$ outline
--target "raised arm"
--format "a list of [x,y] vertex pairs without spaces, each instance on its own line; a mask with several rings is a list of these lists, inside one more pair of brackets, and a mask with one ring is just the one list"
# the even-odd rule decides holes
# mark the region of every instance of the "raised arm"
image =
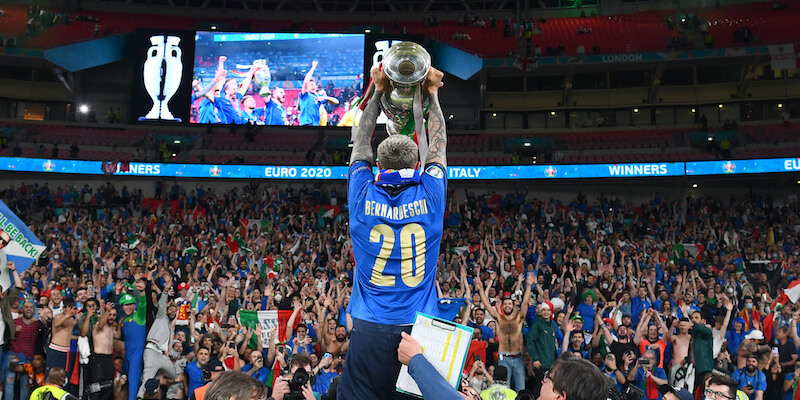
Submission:
[[[489,314],[496,320],[500,319],[500,315],[491,305],[489,301],[480,278],[475,278],[475,289],[480,295],[481,300],[484,307]],[[489,285],[490,288],[494,284],[493,280]]]
[[311,79],[313,79],[313,75],[318,64],[318,61],[312,61],[312,65],[308,72],[307,73],[304,78],[303,84],[301,92],[303,94],[307,93],[310,90],[308,89]]
[[643,337],[648,326],[651,316],[650,310],[646,310],[635,332],[634,341],[635,345],[639,345]]
[[299,300],[295,300],[293,304],[293,308],[294,308],[293,312],[287,322],[286,331],[286,336],[287,340],[293,336],[294,332],[294,323],[302,308],[302,306]]
[[428,116],[428,135],[429,147],[427,156],[425,160],[426,164],[438,163],[445,167],[447,166],[446,155],[446,147],[447,141],[445,121],[441,107],[439,103],[438,91],[442,84],[443,73],[435,68],[431,67],[424,83],[424,89],[429,97],[430,101],[430,106]]
[[[105,305],[105,310],[102,316],[95,325],[92,329],[99,331],[105,327],[108,322],[110,314],[110,310],[114,309],[114,303],[108,301]],[[87,314],[87,320],[89,317]]]
[[535,277],[533,273],[529,273],[525,281],[526,286],[522,301],[520,305],[521,314],[521,318],[524,320],[529,308],[529,301],[531,297],[531,288],[535,281]]
[[239,94],[243,95],[246,93],[250,86],[254,75],[256,71],[257,71],[261,68],[259,66],[253,65],[247,73],[243,82],[241,86],[238,91]]
[[374,83],[376,87],[374,93],[369,99],[360,120],[359,125],[352,128],[352,134],[353,148],[350,159],[350,164],[356,161],[366,161],[370,163],[374,163],[374,156],[371,142],[373,133],[375,129],[377,117],[380,113],[379,102],[384,90],[388,87],[388,79],[383,71],[373,67],[372,74]]

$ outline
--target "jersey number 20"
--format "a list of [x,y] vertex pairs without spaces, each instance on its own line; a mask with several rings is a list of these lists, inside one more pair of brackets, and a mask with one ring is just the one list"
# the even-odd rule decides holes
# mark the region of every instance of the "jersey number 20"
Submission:
[[[426,239],[425,232],[422,226],[416,223],[411,223],[402,227],[399,234],[400,238],[399,242],[401,253],[401,277],[404,284],[409,287],[416,287],[421,283],[424,277],[425,267]],[[395,231],[389,226],[385,224],[378,224],[371,229],[369,240],[374,243],[381,243],[381,248],[372,270],[371,283],[378,286],[391,287],[395,286],[395,276],[382,274],[387,262],[394,248],[396,240]]]

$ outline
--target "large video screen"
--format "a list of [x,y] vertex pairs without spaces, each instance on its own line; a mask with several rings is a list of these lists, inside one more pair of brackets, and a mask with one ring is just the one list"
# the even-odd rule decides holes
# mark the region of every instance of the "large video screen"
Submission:
[[195,36],[195,49],[189,122],[203,124],[248,124],[279,126],[351,126],[355,113],[353,102],[363,94],[365,49],[364,34],[292,33],[255,33],[198,31]]

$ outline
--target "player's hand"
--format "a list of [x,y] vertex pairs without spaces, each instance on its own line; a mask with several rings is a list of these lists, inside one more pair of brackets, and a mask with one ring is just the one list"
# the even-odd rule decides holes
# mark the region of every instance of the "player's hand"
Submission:
[[539,362],[538,360],[533,362],[533,367],[537,369],[540,369],[542,365],[540,361]]
[[375,86],[376,90],[382,92],[386,92],[390,91],[389,78],[383,70],[380,65],[376,65],[371,68],[370,74],[372,81]]
[[405,332],[402,332],[401,335],[402,339],[398,348],[398,359],[402,364],[407,365],[414,356],[422,353],[422,349],[419,343],[411,336]]
[[430,66],[430,69],[423,84],[424,93],[430,96],[437,95],[439,88],[443,86],[442,79],[444,74],[440,71]]
[[313,68],[317,67],[318,63],[318,61],[312,61],[312,68]]
[[12,271],[16,269],[14,261],[7,261],[6,267],[10,270],[12,270]]
[[[216,70],[214,80],[216,82],[220,82],[224,80],[226,78],[227,74],[227,70],[223,69],[224,68],[220,68]],[[215,265],[214,269],[217,269]]]

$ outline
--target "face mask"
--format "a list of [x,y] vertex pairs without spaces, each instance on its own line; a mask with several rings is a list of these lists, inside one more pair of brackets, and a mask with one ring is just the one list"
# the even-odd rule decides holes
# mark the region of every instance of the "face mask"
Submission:
[[747,303],[746,302],[745,307],[747,310],[751,310],[753,308],[753,304],[751,303]]
[[603,284],[602,285],[602,289],[608,289],[609,285],[605,283]]

